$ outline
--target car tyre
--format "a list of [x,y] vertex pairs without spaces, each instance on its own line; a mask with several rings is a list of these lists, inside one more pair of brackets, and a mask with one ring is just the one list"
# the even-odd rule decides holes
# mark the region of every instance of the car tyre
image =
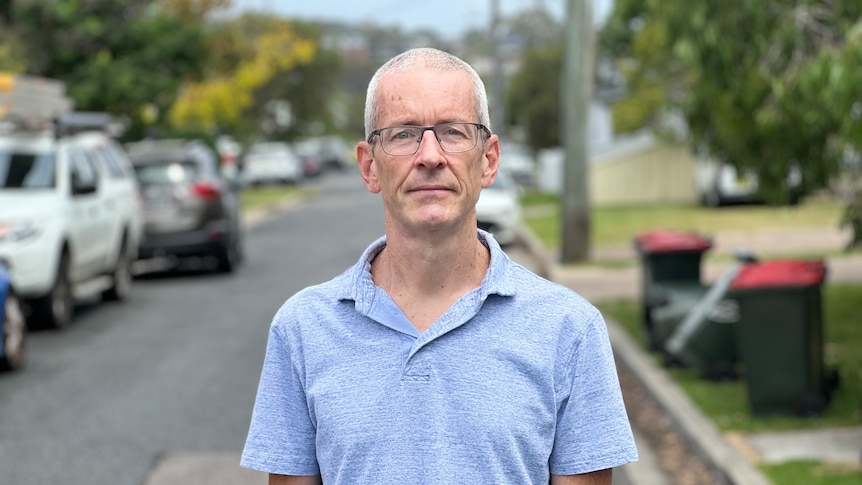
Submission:
[[104,301],[122,301],[126,299],[131,291],[133,277],[132,274],[132,261],[127,246],[125,238],[119,250],[116,263],[112,272],[111,271],[112,286],[101,294]]
[[713,188],[701,194],[701,204],[706,207],[715,208],[719,208],[722,204],[722,199],[718,188]]
[[69,267],[68,256],[64,253],[61,257],[54,284],[47,295],[34,301],[32,306],[34,327],[51,328],[57,329],[64,328],[71,322],[74,306],[72,290],[69,279]]
[[20,301],[14,293],[10,291],[7,295],[4,305],[5,316],[1,342],[3,346],[4,353],[0,360],[0,370],[9,371],[20,369],[23,365],[25,361],[27,328]]
[[240,245],[238,239],[234,238],[233,240],[218,248],[216,256],[217,262],[217,271],[223,273],[232,273],[238,265],[241,259],[241,254]]

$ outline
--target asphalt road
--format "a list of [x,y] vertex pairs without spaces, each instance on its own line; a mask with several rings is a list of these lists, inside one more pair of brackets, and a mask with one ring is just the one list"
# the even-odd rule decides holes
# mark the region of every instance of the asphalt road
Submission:
[[318,182],[322,195],[249,231],[246,236],[247,260],[237,273],[229,276],[189,271],[177,275],[157,274],[136,280],[130,300],[120,304],[81,304],[70,327],[62,331],[43,331],[30,334],[28,364],[20,373],[0,375],[0,484],[141,485],[159,460],[177,453],[207,454],[237,453],[242,449],[258,380],[270,318],[281,303],[298,289],[333,277],[354,262],[366,245],[383,232],[379,199],[364,190],[357,173],[328,174]]

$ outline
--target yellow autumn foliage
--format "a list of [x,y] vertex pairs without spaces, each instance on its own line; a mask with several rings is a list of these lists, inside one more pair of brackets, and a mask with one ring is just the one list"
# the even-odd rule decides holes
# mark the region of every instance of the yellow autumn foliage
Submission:
[[253,57],[240,63],[235,71],[227,76],[210,79],[204,82],[186,84],[181,91],[169,114],[170,123],[175,127],[190,126],[211,129],[219,125],[234,125],[240,120],[245,110],[251,107],[254,101],[254,91],[269,82],[277,73],[289,70],[297,65],[310,62],[316,54],[317,46],[313,41],[299,37],[290,27],[282,24],[278,29],[261,34],[254,42]]

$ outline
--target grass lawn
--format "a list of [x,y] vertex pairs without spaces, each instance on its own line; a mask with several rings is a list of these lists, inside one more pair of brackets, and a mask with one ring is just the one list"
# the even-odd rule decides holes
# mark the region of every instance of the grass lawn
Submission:
[[778,465],[766,465],[759,467],[773,483],[783,485],[857,485],[862,482],[862,472],[859,465],[853,466],[806,461],[800,462],[791,462]]
[[[765,228],[808,227],[825,227],[834,228],[838,226],[843,209],[842,202],[830,200],[811,200],[794,207],[777,207],[761,205],[744,205],[723,207],[719,209],[705,208],[695,205],[663,205],[595,208],[591,215],[592,243],[595,247],[629,245],[637,235],[652,229],[659,229],[693,231],[706,234],[729,230],[745,230]],[[560,211],[557,196],[527,191],[522,198],[528,224],[535,234],[548,248],[559,247],[560,235]]]
[[242,189],[240,197],[242,211],[246,211],[260,209],[264,209],[281,203],[292,198],[300,196],[308,190],[297,186],[271,185],[273,186],[246,187]]

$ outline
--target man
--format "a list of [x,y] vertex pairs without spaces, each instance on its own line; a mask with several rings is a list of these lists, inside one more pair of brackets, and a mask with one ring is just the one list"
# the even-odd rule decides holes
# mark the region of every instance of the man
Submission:
[[270,484],[548,484],[611,484],[611,468],[635,460],[637,455],[622,400],[606,329],[599,311],[569,289],[541,279],[508,259],[491,235],[477,229],[475,207],[481,189],[494,182],[500,159],[499,138],[490,132],[487,98],[481,79],[471,67],[454,56],[432,49],[415,49],[397,56],[380,68],[369,84],[365,115],[367,140],[357,144],[358,164],[367,189],[383,196],[385,236],[371,245],[354,267],[327,283],[305,289],[289,299],[274,318],[242,466],[270,472]]

